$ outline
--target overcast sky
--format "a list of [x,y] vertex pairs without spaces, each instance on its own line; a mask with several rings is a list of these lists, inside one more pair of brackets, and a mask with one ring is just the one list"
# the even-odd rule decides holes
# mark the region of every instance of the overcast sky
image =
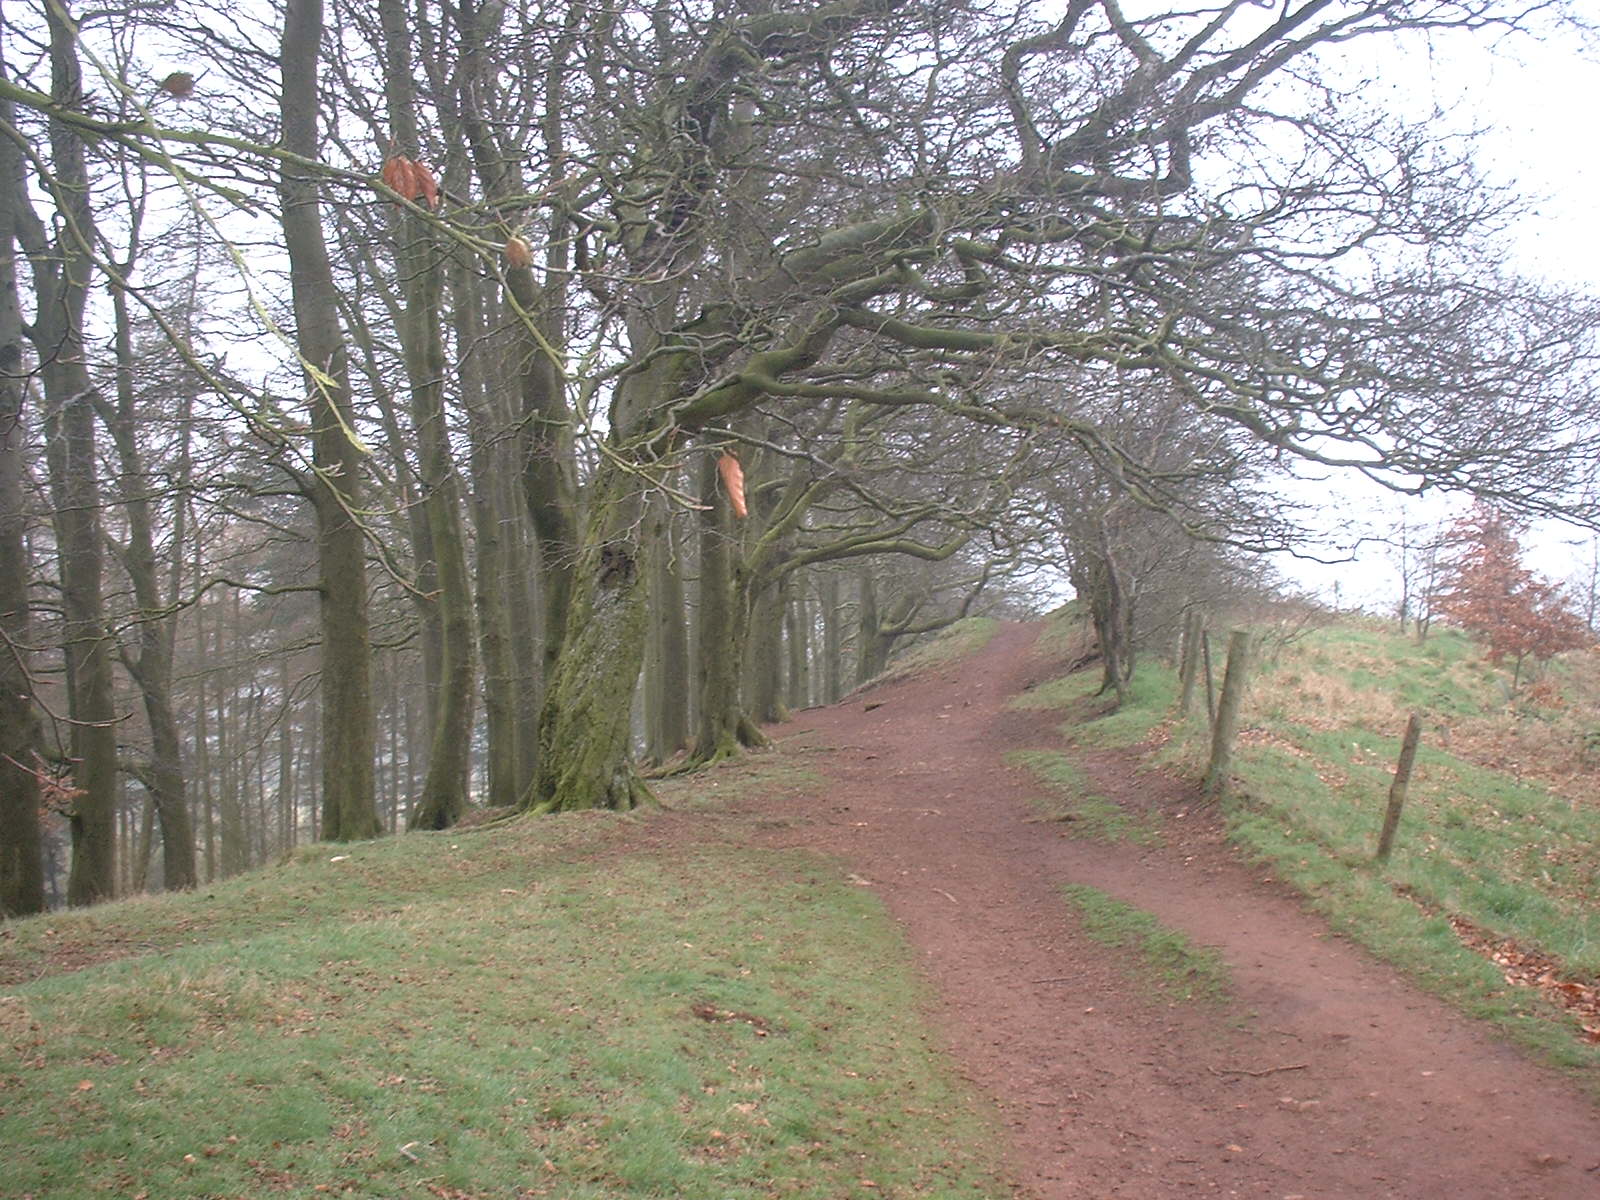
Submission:
[[[1416,42],[1380,71],[1382,92],[1413,111],[1445,110],[1444,123],[1459,129],[1484,127],[1480,163],[1494,182],[1513,186],[1530,200],[1528,214],[1506,230],[1512,258],[1523,272],[1583,290],[1600,291],[1600,166],[1600,47],[1585,49],[1572,40],[1503,39],[1492,47],[1477,38],[1458,37],[1435,42],[1430,53]],[[1368,546],[1353,561],[1325,568],[1279,556],[1278,568],[1293,579],[1331,600],[1336,586],[1343,605],[1378,607],[1398,596],[1398,577],[1382,546]],[[1550,522],[1537,528],[1529,540],[1529,565],[1555,580],[1564,580],[1588,561],[1587,534]],[[1389,523],[1400,506],[1376,487],[1329,481],[1316,484],[1309,494],[1337,495],[1329,514],[1364,514],[1374,531]],[[1413,521],[1425,522],[1464,508],[1466,502],[1438,497],[1405,506]]]

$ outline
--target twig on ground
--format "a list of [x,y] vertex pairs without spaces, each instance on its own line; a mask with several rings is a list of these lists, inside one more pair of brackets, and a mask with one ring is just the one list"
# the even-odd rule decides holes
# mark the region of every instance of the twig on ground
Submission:
[[1304,1063],[1293,1064],[1273,1067],[1262,1070],[1252,1070],[1240,1068],[1208,1068],[1214,1075],[1241,1075],[1255,1077],[1261,1077],[1283,1072],[1307,1069],[1310,1064]]

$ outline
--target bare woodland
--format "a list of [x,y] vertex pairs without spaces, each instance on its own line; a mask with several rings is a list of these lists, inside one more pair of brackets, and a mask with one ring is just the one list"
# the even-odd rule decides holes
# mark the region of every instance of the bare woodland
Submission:
[[18,0],[0,19],[0,913],[230,875],[303,841],[452,826],[473,806],[542,812],[642,802],[641,762],[687,769],[740,752],[786,709],[831,700],[882,669],[896,646],[981,608],[1023,603],[1035,572],[1065,573],[1093,618],[1109,690],[1125,687],[1138,650],[1174,636],[1188,607],[1250,580],[1249,551],[1297,544],[1297,515],[1272,489],[1284,472],[1359,472],[1401,492],[1460,489],[1509,510],[1596,523],[1595,301],[1521,280],[1499,255],[1517,201],[1480,180],[1469,141],[1373,107],[1362,71],[1453,38],[1584,36],[1551,5],[1520,0],[1214,0],[1181,10],[1112,1],[544,4],[534,0],[272,0],[241,6],[194,0],[104,8]]

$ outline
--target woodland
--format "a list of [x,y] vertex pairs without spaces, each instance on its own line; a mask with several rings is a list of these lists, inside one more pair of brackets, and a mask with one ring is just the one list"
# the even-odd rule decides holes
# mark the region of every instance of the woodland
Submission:
[[1520,202],[1474,167],[1472,138],[1377,98],[1384,66],[1457,39],[1585,38],[1576,17],[1543,0],[1212,0],[1170,8],[1137,0],[707,0],[558,4],[537,0],[188,0],[110,5],[16,0],[0,16],[0,915],[231,876],[302,841],[450,827],[472,812],[628,808],[649,798],[645,769],[692,770],[762,742],[761,724],[878,675],[895,648],[977,610],[1024,609],[1045,580],[1064,578],[1091,614],[1106,691],[1122,694],[1137,654],[1170,641],[1193,607],[1261,584],[1254,552],[1303,545],[1303,517],[1280,483],[1353,472],[1404,494],[1453,489],[1510,513],[1597,524],[1596,300],[1517,276],[1501,245]]

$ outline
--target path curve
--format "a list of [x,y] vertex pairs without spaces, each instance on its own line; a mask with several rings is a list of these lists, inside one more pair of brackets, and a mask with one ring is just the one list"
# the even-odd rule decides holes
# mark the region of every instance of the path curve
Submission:
[[[922,956],[938,997],[937,1023],[963,1073],[995,1101],[1012,1133],[1011,1163],[1027,1197],[1056,1198],[1230,1196],[1314,1200],[1361,1197],[1556,1200],[1600,1195],[1600,1113],[1571,1083],[1535,1065],[1343,940],[1225,845],[1218,830],[1190,815],[1182,845],[1151,848],[1077,841],[1058,824],[1034,822],[1026,802],[1039,784],[1003,762],[1007,749],[1058,746],[1057,715],[1006,711],[1004,701],[1049,672],[1030,654],[1036,627],[1007,626],[974,658],[802,715],[776,730],[785,747],[829,780],[802,799],[748,800],[726,813],[746,837],[838,855],[861,884],[877,890]],[[1146,910],[1224,955],[1237,998],[1227,1011],[1158,1002],[1130,982],[1082,932],[1058,889],[1067,882],[1091,885]],[[1140,776],[1157,798],[1184,808],[1187,796],[1172,780]]]

